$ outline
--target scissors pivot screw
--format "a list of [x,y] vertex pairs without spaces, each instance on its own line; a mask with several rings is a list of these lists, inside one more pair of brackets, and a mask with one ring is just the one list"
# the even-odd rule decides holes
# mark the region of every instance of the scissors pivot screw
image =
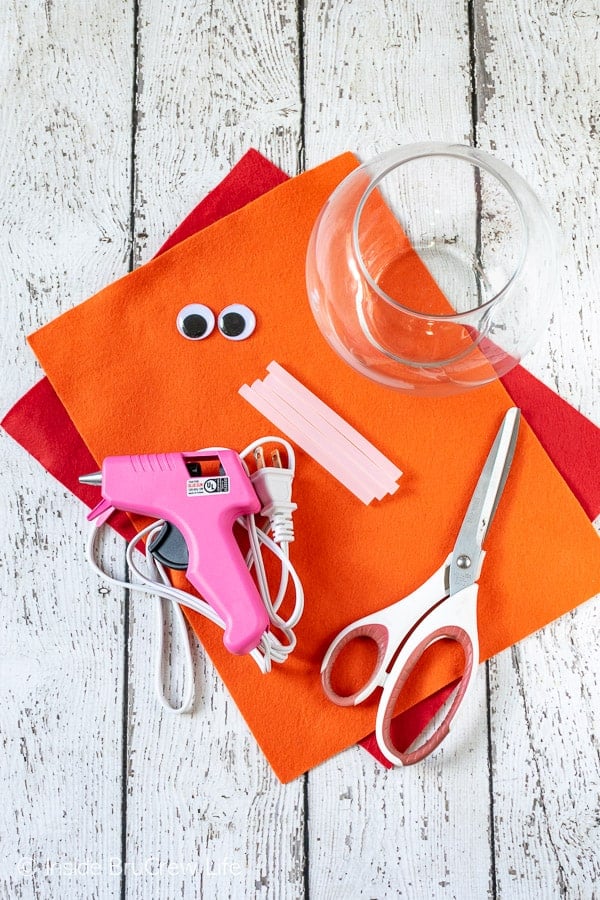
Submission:
[[470,557],[466,555],[462,555],[457,558],[456,562],[457,566],[461,569],[467,569],[471,567],[472,562]]

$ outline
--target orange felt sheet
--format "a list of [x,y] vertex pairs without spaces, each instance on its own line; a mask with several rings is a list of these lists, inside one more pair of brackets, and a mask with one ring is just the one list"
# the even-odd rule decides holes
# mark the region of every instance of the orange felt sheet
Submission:
[[[273,428],[237,394],[240,384],[264,376],[267,363],[276,359],[397,463],[405,473],[394,496],[366,507],[301,451],[297,460],[294,562],[304,582],[307,607],[297,630],[298,646],[291,659],[268,676],[262,676],[251,659],[232,656],[223,648],[220,631],[193,613],[189,618],[279,778],[286,782],[373,731],[377,698],[358,708],[336,708],[322,694],[319,671],[322,656],[335,634],[351,621],[410,592],[437,568],[450,550],[482,466],[510,398],[499,382],[454,398],[418,399],[374,384],[345,365],[324,342],[309,311],[304,282],[304,259],[310,231],[323,202],[357,161],[347,153],[280,186],[110,286],[29,337],[31,345],[90,450],[97,460],[111,454],[194,449],[213,444],[240,448]],[[487,540],[478,609],[482,660],[490,657],[600,591],[600,543],[594,529],[530,429],[523,422],[510,477]],[[178,311],[189,302],[206,303],[216,312],[231,302],[244,302],[257,313],[257,331],[244,343],[227,342],[217,333],[199,343],[184,340],[174,327]],[[445,653],[412,681],[405,708],[456,678],[460,661]],[[417,264],[414,277],[429,276]]]

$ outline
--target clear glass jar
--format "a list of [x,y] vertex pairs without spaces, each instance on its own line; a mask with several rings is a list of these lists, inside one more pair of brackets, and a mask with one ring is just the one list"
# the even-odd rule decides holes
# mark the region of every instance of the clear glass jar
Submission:
[[459,145],[426,142],[393,150],[353,171],[331,195],[316,221],[308,247],[306,272],[309,301],[320,330],[336,352],[359,372],[380,383],[401,390],[427,395],[451,394],[487,383],[514,368],[549,322],[556,279],[556,252],[553,226],[532,189],[511,168],[479,150]]

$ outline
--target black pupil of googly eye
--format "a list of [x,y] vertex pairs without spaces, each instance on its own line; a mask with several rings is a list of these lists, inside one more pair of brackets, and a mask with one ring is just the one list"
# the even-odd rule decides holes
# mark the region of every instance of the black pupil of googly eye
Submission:
[[185,335],[190,338],[201,338],[206,333],[208,325],[204,316],[196,313],[192,313],[185,316],[181,324],[182,329]]
[[240,313],[235,312],[225,313],[220,322],[220,329],[225,336],[232,337],[236,337],[242,333],[246,326],[246,321]]

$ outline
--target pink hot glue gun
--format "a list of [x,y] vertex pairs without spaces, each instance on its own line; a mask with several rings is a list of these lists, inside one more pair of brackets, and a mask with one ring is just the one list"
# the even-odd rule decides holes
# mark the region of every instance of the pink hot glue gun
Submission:
[[224,644],[232,653],[245,654],[256,648],[269,624],[268,615],[233,534],[233,525],[240,515],[260,512],[261,504],[237,453],[228,449],[106,457],[101,472],[81,477],[82,482],[101,486],[103,500],[89,513],[88,519],[103,525],[115,508],[166,520],[166,525],[149,551],[173,568],[187,568],[187,579],[225,622]]

